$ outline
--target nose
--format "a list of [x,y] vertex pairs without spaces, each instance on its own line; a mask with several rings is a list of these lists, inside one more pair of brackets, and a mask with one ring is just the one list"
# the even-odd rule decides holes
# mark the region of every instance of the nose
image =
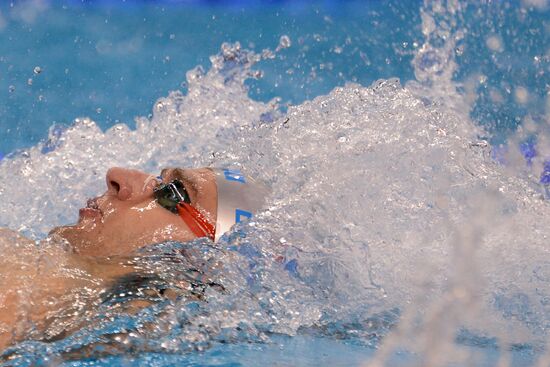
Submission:
[[141,197],[149,194],[143,190],[145,182],[149,176],[146,173],[136,170],[117,167],[114,167],[109,169],[106,175],[107,193],[116,197],[120,200],[132,200],[141,198]]

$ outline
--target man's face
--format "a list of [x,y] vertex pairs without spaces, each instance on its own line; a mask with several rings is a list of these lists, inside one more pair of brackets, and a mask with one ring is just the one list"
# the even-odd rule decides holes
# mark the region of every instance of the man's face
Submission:
[[[78,224],[56,228],[50,233],[65,238],[72,246],[76,253],[92,256],[107,256],[128,254],[146,245],[171,240],[186,242],[196,237],[179,216],[160,206],[154,199],[153,190],[159,183],[154,177],[140,171],[121,168],[110,168],[106,175],[107,191],[100,197],[88,200],[87,206],[80,210]],[[182,181],[191,199],[191,205],[200,211],[212,224],[216,224],[217,200],[217,190],[214,173],[208,168],[201,169],[166,169],[161,174],[163,182],[169,182],[176,178]]]

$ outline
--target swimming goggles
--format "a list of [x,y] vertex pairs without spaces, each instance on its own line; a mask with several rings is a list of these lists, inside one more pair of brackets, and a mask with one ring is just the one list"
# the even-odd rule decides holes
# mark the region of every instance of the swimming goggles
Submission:
[[191,205],[191,200],[189,195],[183,184],[180,180],[174,180],[170,182],[162,184],[154,189],[154,197],[159,205],[175,214],[178,214],[194,234],[198,237],[207,237],[213,241],[215,240],[215,227],[208,221],[204,215]]

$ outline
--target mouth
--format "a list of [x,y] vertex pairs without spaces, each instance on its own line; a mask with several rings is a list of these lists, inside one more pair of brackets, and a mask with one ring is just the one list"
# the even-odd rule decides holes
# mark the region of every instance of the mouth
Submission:
[[88,199],[87,202],[86,207],[80,209],[79,212],[80,217],[92,218],[101,217],[103,214],[101,210],[97,201],[97,197],[92,199]]

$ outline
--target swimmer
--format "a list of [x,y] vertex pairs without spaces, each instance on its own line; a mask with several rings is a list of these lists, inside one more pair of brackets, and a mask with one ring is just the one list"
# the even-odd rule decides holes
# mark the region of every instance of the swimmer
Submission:
[[[44,336],[44,331],[56,323],[63,324],[58,317],[60,307],[64,307],[63,298],[68,303],[66,295],[79,289],[107,290],[119,279],[126,277],[136,271],[129,265],[114,261],[117,257],[128,256],[149,245],[170,241],[187,242],[203,236],[215,242],[236,223],[247,218],[260,209],[269,190],[264,186],[235,170],[203,168],[199,169],[164,169],[158,177],[135,170],[120,168],[110,168],[106,175],[107,190],[102,196],[88,200],[84,208],[80,209],[78,222],[73,225],[54,228],[47,237],[38,244],[8,229],[0,229],[0,249],[3,255],[0,261],[0,352],[8,345],[28,338],[47,339],[56,335]],[[73,271],[68,275],[61,272],[56,265],[62,263]],[[59,335],[73,331],[83,325],[72,325],[72,329],[59,331]],[[11,252],[15,260],[8,257]]]

